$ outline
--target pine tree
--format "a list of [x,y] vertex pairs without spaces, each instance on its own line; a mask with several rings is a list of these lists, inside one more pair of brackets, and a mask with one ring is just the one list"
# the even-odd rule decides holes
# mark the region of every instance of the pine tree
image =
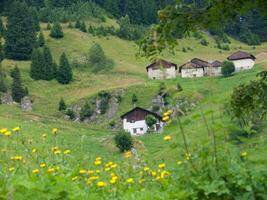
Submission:
[[63,53],[60,58],[59,68],[58,69],[57,78],[58,82],[62,84],[66,84],[70,83],[71,80],[72,82],[73,77],[72,70],[67,58],[67,57],[65,53]]
[[42,66],[43,78],[45,80],[53,80],[51,79],[55,78],[53,68],[53,59],[49,48],[45,46],[43,50],[43,54],[44,66]]
[[25,90],[22,85],[20,72],[17,66],[14,69],[13,79],[12,88],[11,87],[12,93],[12,97],[14,101],[20,103],[22,98],[25,96]]
[[62,28],[60,24],[56,22],[57,23],[54,23],[50,32],[50,37],[55,38],[63,38],[64,36],[64,32],[63,34]]
[[47,27],[46,28],[47,30],[51,30],[51,24],[49,23],[47,23]]
[[1,18],[0,16],[0,37],[3,36],[4,36],[5,30],[5,28]]
[[4,58],[4,54],[2,45],[1,38],[0,39],[0,64],[2,62]]
[[1,61],[0,64],[0,94],[2,92],[3,93],[7,92],[7,87],[5,81],[5,76],[4,72],[2,68]]
[[134,95],[133,93],[132,98],[132,104],[135,106],[138,101],[138,99],[135,93]]
[[59,102],[59,105],[58,110],[61,111],[65,111],[67,107],[66,108],[66,104],[63,98],[61,98]]
[[40,32],[38,39],[38,43],[39,47],[43,47],[45,45],[45,41],[44,37],[43,32]]
[[80,28],[81,31],[83,32],[87,32],[86,26],[84,22],[82,22]]
[[7,58],[19,60],[25,60],[30,59],[34,46],[36,43],[36,31],[35,31],[33,19],[31,14],[26,3],[22,2],[15,1],[11,7],[11,8],[8,13],[8,17],[7,30],[5,34],[5,54]]
[[30,69],[30,77],[35,80],[40,80],[42,77],[42,72],[41,67],[44,62],[43,61],[43,57],[39,49],[34,49],[32,55],[32,61]]
[[40,23],[37,10],[35,7],[31,7],[29,10],[33,20],[34,28],[36,32],[39,31],[40,31]]

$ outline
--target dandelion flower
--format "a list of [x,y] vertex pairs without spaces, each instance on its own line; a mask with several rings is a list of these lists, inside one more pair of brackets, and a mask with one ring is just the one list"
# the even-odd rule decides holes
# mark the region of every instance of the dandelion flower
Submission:
[[58,129],[57,128],[53,128],[52,130],[52,134],[57,135],[58,131]]
[[2,128],[1,130],[0,128],[0,133],[3,134],[6,132],[8,132],[8,129],[6,128]]
[[80,171],[79,169],[79,174],[87,174],[87,170],[81,169]]
[[97,187],[104,187],[108,184],[104,183],[106,182],[100,181],[98,182],[97,183]]
[[170,117],[169,119],[169,116],[166,116],[161,119],[166,122],[169,121]]
[[169,136],[165,136],[163,139],[166,141],[170,141],[172,139],[171,136],[167,135]]
[[79,178],[76,176],[71,178],[72,181],[75,181]]
[[93,163],[96,165],[101,165],[102,161],[101,160],[97,160]]
[[131,151],[129,151],[125,153],[124,156],[126,158],[131,158],[132,156],[132,155]]
[[241,152],[241,155],[240,153],[241,157],[247,157],[248,153],[244,151],[245,152]]
[[11,130],[14,132],[19,132],[20,131],[20,127],[16,127]]
[[71,151],[69,150],[65,150],[64,153],[66,155],[71,153]]
[[177,164],[180,165],[184,162],[181,161],[177,161]]
[[11,132],[9,131],[7,131],[3,133],[3,135],[8,137],[11,136]]
[[139,185],[140,184],[144,183],[145,179],[140,179],[139,181]]
[[46,167],[46,164],[45,163],[41,163],[40,166],[42,168]]
[[48,168],[47,172],[50,173],[51,173],[55,172],[55,168],[51,167],[49,168]]
[[133,184],[134,183],[134,179],[132,178],[128,178],[126,182],[129,184]]
[[88,170],[87,172],[89,175],[94,173],[94,171],[92,170]]
[[159,164],[158,166],[161,170],[162,169],[166,167],[165,163],[161,163],[163,164]]
[[113,169],[116,168],[117,168],[118,165],[117,164],[113,164],[109,167]]
[[35,169],[31,171],[33,172],[31,173],[36,174],[40,172],[39,169]]
[[32,148],[32,153],[36,153],[37,151],[38,150],[34,148],[33,150]]
[[58,155],[62,152],[59,150],[58,150],[54,151],[55,156],[56,155]]
[[9,170],[11,172],[15,170],[15,168],[14,167],[10,167]]

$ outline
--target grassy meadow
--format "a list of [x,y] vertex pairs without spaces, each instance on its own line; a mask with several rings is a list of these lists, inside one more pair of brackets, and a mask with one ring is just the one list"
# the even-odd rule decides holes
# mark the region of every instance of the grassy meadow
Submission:
[[[116,131],[104,127],[111,120],[108,119],[101,124],[85,124],[66,120],[57,109],[59,100],[62,96],[67,104],[72,104],[84,98],[88,98],[103,90],[125,89],[125,94],[114,119],[118,120],[120,115],[132,108],[131,99],[133,92],[138,96],[138,106],[149,107],[152,99],[157,92],[161,81],[148,81],[145,67],[149,64],[149,60],[136,57],[137,45],[133,42],[126,41],[113,36],[103,37],[96,37],[78,30],[67,28],[67,24],[63,24],[64,38],[56,40],[49,37],[49,33],[46,29],[46,24],[42,24],[42,30],[45,36],[47,46],[51,49],[54,60],[58,62],[60,54],[65,51],[70,61],[85,62],[90,47],[95,43],[99,43],[103,48],[107,56],[114,60],[116,66],[109,72],[102,72],[98,74],[91,73],[89,69],[74,67],[74,81],[68,85],[61,85],[54,81],[33,81],[29,76],[30,62],[23,61],[3,60],[3,69],[8,72],[17,64],[22,73],[23,84],[28,87],[30,94],[34,99],[33,112],[25,112],[15,105],[0,105],[0,128],[8,128],[21,127],[20,133],[12,133],[10,138],[1,137],[0,145],[1,151],[0,164],[13,175],[22,174],[17,180],[14,175],[10,180],[6,178],[2,181],[2,185],[13,181],[19,183],[29,173],[28,180],[12,189],[19,191],[25,189],[34,188],[32,195],[29,191],[25,197],[11,195],[10,199],[27,199],[40,192],[40,199],[46,199],[40,191],[48,191],[53,193],[49,185],[53,185],[59,190],[65,187],[69,189],[71,196],[64,198],[64,194],[58,193],[50,199],[81,199],[107,197],[109,192],[104,192],[97,188],[92,188],[92,193],[82,185],[83,175],[80,170],[93,166],[93,170],[97,170],[99,166],[94,166],[95,158],[101,156],[105,162],[111,161],[129,170],[125,172],[119,168],[114,173],[120,174],[122,180],[127,183],[120,186],[115,191],[109,188],[112,194],[109,198],[120,199],[116,198],[121,194],[121,199],[136,199],[138,195],[137,190],[143,191],[143,196],[137,199],[151,199],[151,191],[155,192],[152,196],[156,199],[187,199],[186,190],[179,192],[175,191],[175,186],[179,187],[169,176],[169,168],[173,170],[173,174],[180,176],[187,167],[176,169],[177,161],[185,162],[183,156],[185,152],[181,131],[177,123],[170,121],[162,134],[149,134],[142,137],[134,138],[139,160],[129,161],[115,146],[113,140]],[[225,105],[229,100],[233,88],[256,78],[257,73],[267,68],[267,57],[262,56],[260,60],[252,70],[239,73],[227,78],[217,77],[207,77],[192,79],[183,79],[179,77],[173,80],[164,80],[168,90],[175,90],[177,82],[181,84],[183,91],[173,95],[180,96],[195,97],[199,99],[199,103],[182,121],[190,152],[197,155],[202,149],[211,147],[212,136],[208,133],[207,127],[214,130],[220,156],[219,162],[223,162],[226,151],[226,147],[238,152],[247,152],[250,161],[260,167],[266,165],[267,123],[263,126],[260,133],[247,139],[242,138],[243,144],[236,145],[228,141],[228,130],[234,125],[229,116],[225,114]],[[205,34],[210,46],[203,46],[194,38],[179,39],[175,56],[165,52],[164,58],[180,65],[195,57],[207,60],[218,60],[223,61],[232,53],[240,49],[257,55],[267,50],[267,43],[252,48],[231,38],[230,51],[225,51],[215,48],[215,42],[213,38]],[[138,186],[129,187],[132,170],[130,166],[140,165],[144,166],[148,165],[153,166],[164,179],[159,185],[147,184],[147,188],[143,190]],[[44,162],[48,165],[58,165],[64,172],[65,180],[55,168],[55,174],[59,174],[58,179],[45,174],[41,182],[37,180],[42,171],[32,175],[31,170],[40,169],[39,165]],[[28,168],[20,166],[17,162],[9,161],[9,157],[22,154],[25,158]],[[54,157],[55,152],[50,152],[51,148],[57,146],[62,150],[60,157]],[[7,195],[8,187],[1,189],[0,199]],[[103,26],[117,25],[115,21],[109,19]],[[173,138],[169,143],[162,139],[168,135]],[[50,131],[55,128],[59,129],[55,137]],[[72,150],[70,155],[62,155],[64,150]],[[31,184],[38,183],[42,189],[38,190]],[[85,24],[99,25],[99,22],[89,21]],[[181,51],[183,47],[193,49],[186,52]],[[146,180],[154,180],[153,176],[149,174]],[[161,167],[156,167],[164,162],[168,167]],[[108,173],[103,165],[100,172]],[[37,153],[32,155],[32,149],[36,149]],[[134,176],[138,178],[138,172],[133,172]],[[11,84],[11,79],[8,75],[8,83]],[[162,190],[167,193],[159,194]],[[109,180],[106,173],[105,180]],[[74,177],[78,176],[78,182]],[[69,184],[66,180],[72,180]],[[206,126],[204,120],[208,121]]]

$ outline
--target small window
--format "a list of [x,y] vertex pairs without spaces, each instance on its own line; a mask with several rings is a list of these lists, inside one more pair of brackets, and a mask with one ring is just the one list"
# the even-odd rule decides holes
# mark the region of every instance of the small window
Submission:
[[137,129],[135,128],[133,128],[133,133],[137,133]]
[[130,123],[135,123],[135,120],[130,120]]
[[143,128],[140,128],[140,131],[143,131]]

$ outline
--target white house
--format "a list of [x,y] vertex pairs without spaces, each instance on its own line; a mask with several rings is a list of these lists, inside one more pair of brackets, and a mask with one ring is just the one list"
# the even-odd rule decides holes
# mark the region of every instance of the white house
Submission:
[[240,51],[237,52],[231,55],[227,58],[228,60],[234,63],[235,67],[235,71],[239,71],[253,68],[253,67],[255,63],[256,57],[253,55],[246,52]]
[[210,76],[221,76],[222,74],[221,70],[222,68],[223,63],[219,61],[215,60],[217,61],[212,61],[208,64],[210,64],[208,68],[207,69],[207,75]]
[[206,75],[207,75],[207,68],[209,67],[209,63],[200,59],[196,58],[195,58],[188,62],[183,65],[179,67],[179,73],[181,73],[181,77],[183,78],[187,78],[202,77]]
[[153,63],[146,67],[146,68],[148,74],[148,78],[151,79],[169,79],[176,78],[177,70],[177,65],[175,64],[162,59],[161,59],[156,62]]
[[135,107],[135,108],[126,113],[121,116],[121,118],[123,121],[123,129],[126,131],[131,133],[131,135],[136,135],[136,136],[140,135],[144,135],[148,130],[148,127],[146,123],[145,119],[147,115],[153,115],[157,120],[156,124],[154,126],[154,130],[156,131],[160,131],[162,128],[164,124],[162,121],[162,117],[155,113],[139,107]]

